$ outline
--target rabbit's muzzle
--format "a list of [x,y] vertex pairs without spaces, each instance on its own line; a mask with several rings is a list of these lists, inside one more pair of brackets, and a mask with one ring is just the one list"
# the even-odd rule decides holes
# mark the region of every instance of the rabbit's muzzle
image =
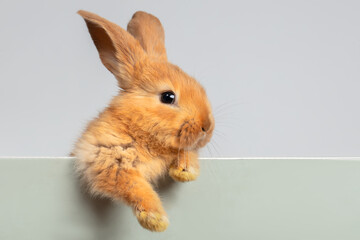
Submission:
[[192,150],[197,149],[204,146],[209,142],[212,135],[213,128],[213,124],[212,123],[200,124],[193,119],[192,119],[185,121],[181,126],[178,133],[179,148],[188,150]]

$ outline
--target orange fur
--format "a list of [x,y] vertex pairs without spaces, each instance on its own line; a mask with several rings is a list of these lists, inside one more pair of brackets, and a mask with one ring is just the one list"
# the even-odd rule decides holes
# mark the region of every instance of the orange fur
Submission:
[[[160,22],[157,18],[147,13],[141,12],[136,12],[128,25],[128,32],[115,24],[92,13],[79,11],[80,15],[84,18],[103,64],[112,72],[117,79],[121,89],[118,95],[114,97],[107,108],[95,119],[90,123],[76,144],[73,154],[77,157],[77,169],[93,194],[105,196],[115,200],[123,201],[132,207],[139,222],[144,227],[153,231],[164,231],[169,223],[157,193],[153,189],[150,183],[167,173],[176,181],[187,181],[194,180],[200,172],[197,157],[197,150],[210,141],[214,127],[214,120],[205,91],[197,81],[185,73],[178,67],[168,62],[164,42],[164,32]],[[176,102],[171,105],[160,102],[161,93],[172,90],[176,96]]]

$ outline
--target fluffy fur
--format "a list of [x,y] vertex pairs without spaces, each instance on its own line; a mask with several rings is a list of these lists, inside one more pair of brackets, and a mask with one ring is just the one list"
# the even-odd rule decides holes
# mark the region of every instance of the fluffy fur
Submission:
[[[153,189],[151,183],[155,181],[161,176],[167,173],[175,180],[184,182],[193,180],[199,175],[199,169],[197,151],[210,140],[214,127],[214,119],[205,91],[197,81],[185,73],[178,67],[168,62],[164,42],[164,30],[159,20],[152,15],[144,12],[136,12],[128,25],[128,31],[109,21],[94,14],[82,10],[78,12],[84,19],[90,34],[99,53],[100,59],[107,69],[113,73],[117,80],[121,89],[118,95],[114,97],[107,108],[95,119],[89,123],[85,131],[77,142],[73,153],[77,158],[77,169],[93,194],[105,196],[114,200],[123,201],[132,208],[140,224],[151,231],[164,231],[168,225],[168,219],[157,194]],[[174,104],[165,104],[160,101],[160,94],[166,91],[173,91],[176,95],[176,100]]]

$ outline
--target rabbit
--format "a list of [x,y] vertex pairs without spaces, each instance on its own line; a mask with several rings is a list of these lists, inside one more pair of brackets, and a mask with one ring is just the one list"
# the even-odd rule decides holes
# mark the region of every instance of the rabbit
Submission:
[[195,180],[199,174],[198,150],[209,142],[212,136],[215,125],[211,107],[204,89],[196,80],[185,73],[179,67],[168,62],[165,48],[164,31],[159,19],[148,13],[139,11],[134,14],[127,27],[127,31],[115,24],[95,14],[80,9],[78,13],[85,21],[88,29],[103,64],[117,79],[119,87],[119,94],[113,98],[108,106],[93,120],[89,124],[76,143],[72,153],[76,158],[76,169],[89,190],[90,194],[106,197],[116,201],[121,201],[130,206],[141,226],[151,231],[163,231],[168,227],[169,221],[158,194],[154,191],[152,184],[160,177],[169,174],[174,180],[182,182]]

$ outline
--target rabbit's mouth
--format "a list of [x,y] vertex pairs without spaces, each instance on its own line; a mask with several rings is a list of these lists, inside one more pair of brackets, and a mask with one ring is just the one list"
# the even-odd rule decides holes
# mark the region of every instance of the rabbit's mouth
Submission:
[[206,145],[206,143],[210,140],[211,136],[211,133],[205,133],[200,125],[196,123],[192,118],[191,120],[185,121],[181,126],[178,133],[178,140],[179,148],[186,150],[196,150]]

